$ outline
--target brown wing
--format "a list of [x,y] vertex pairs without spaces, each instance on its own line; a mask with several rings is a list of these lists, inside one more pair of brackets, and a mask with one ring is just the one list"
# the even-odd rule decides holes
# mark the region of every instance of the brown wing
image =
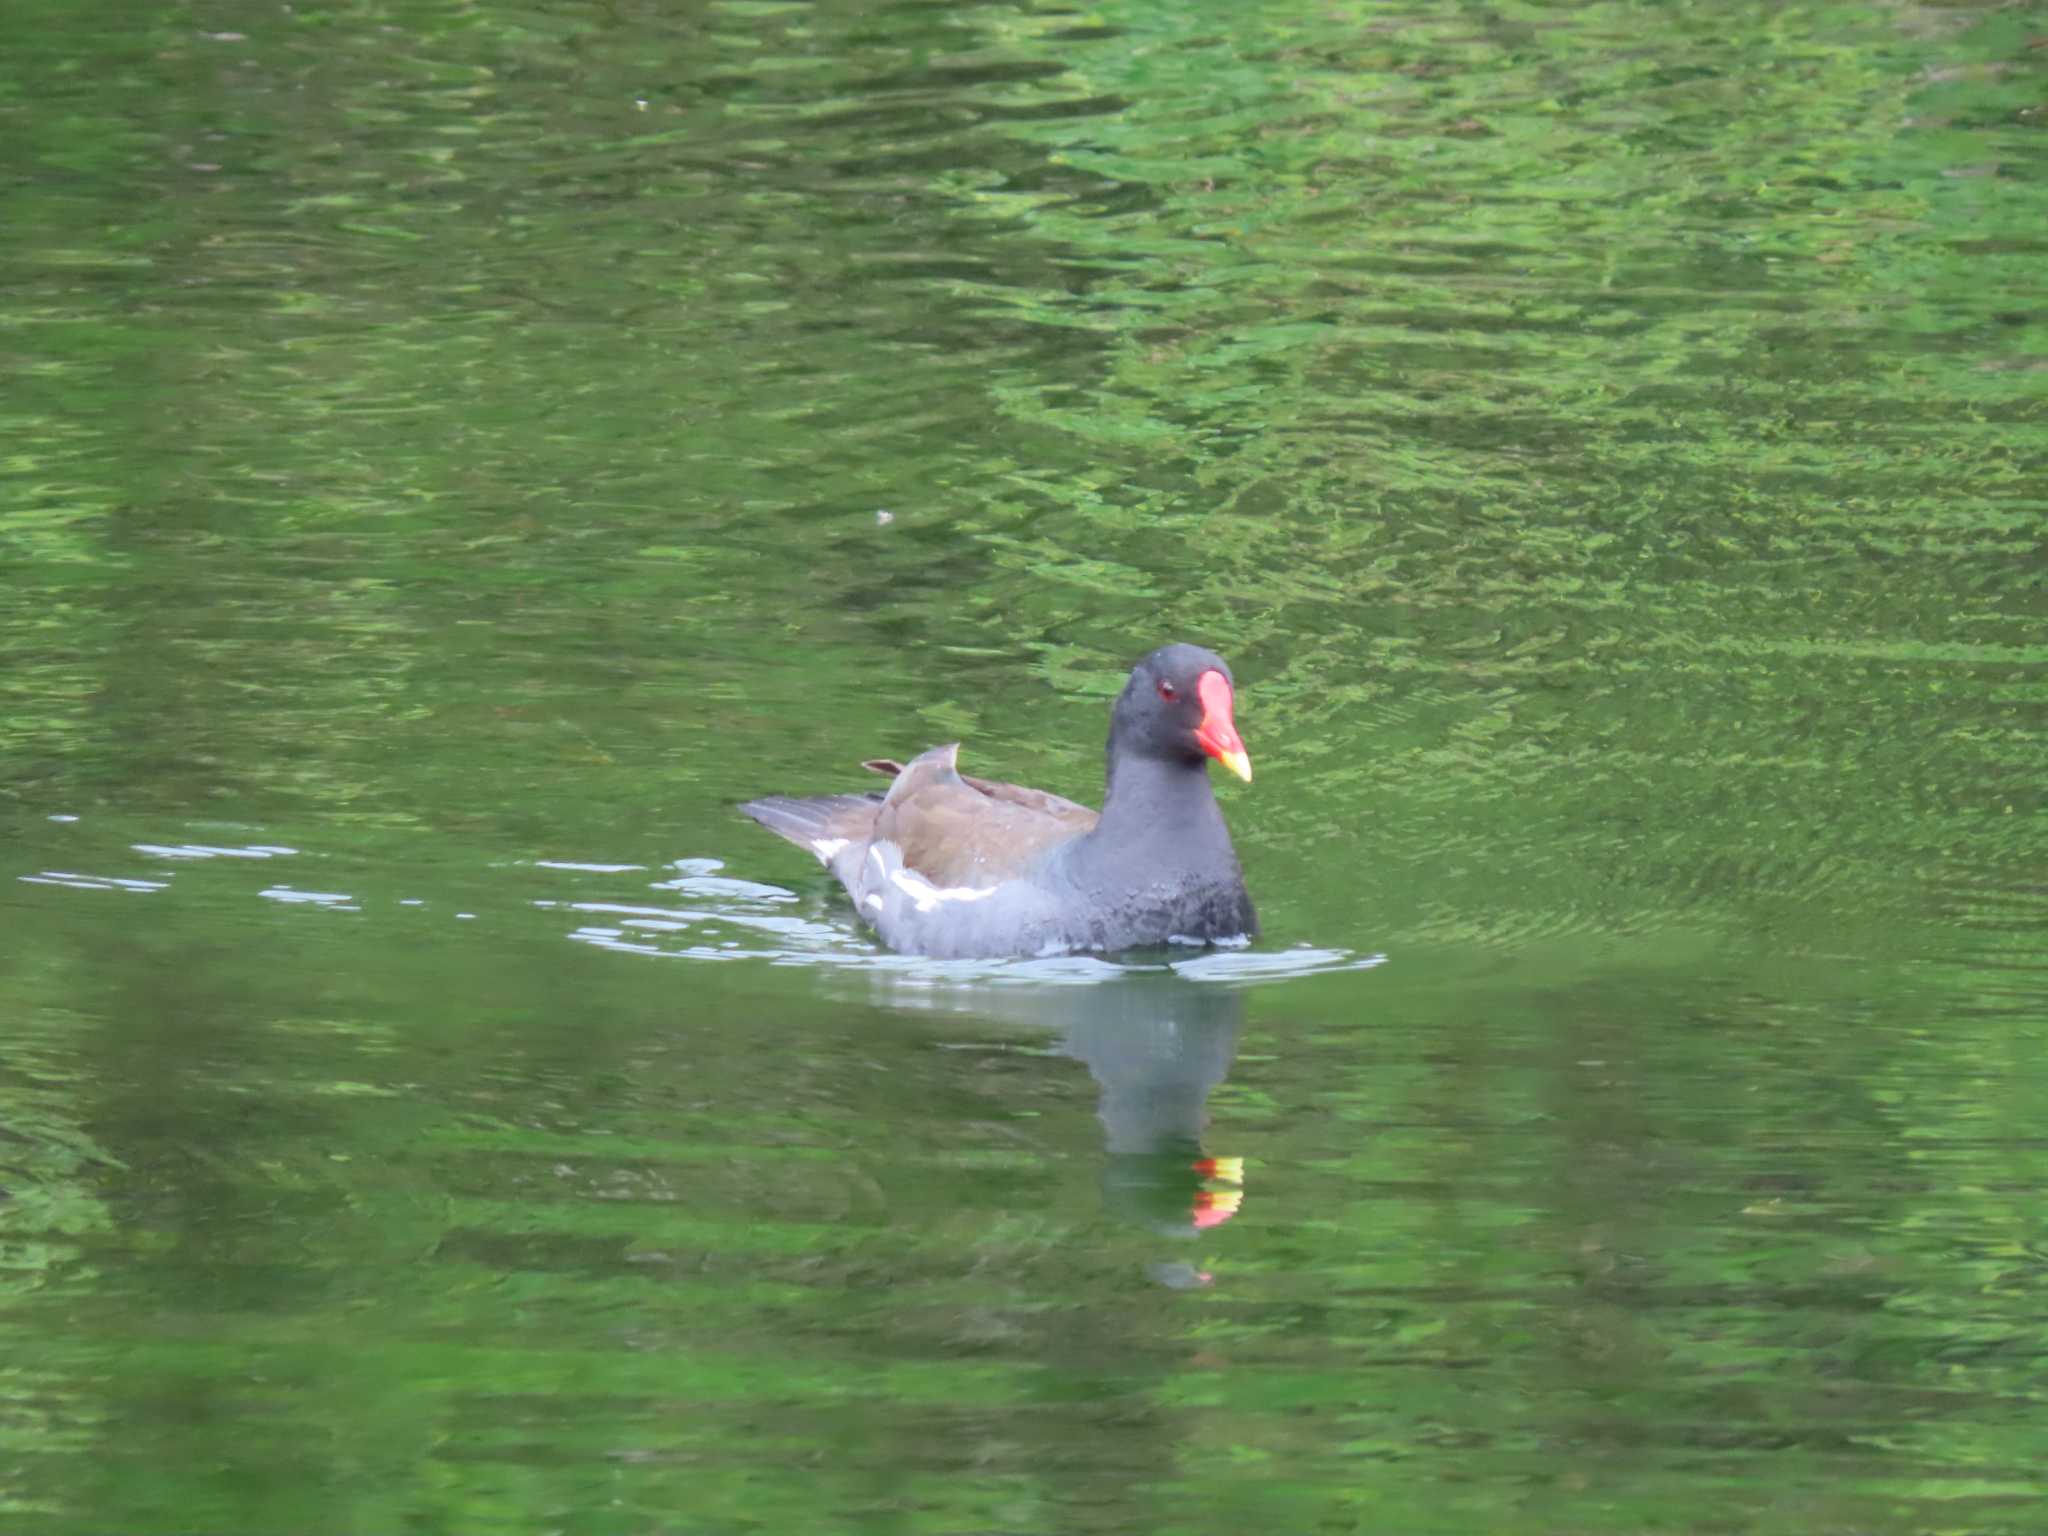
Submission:
[[[1078,833],[1092,830],[1099,818],[1099,812],[1048,791],[965,775],[958,775],[961,781],[988,797],[1054,816],[1071,823]],[[905,764],[889,759],[870,759],[860,765],[867,770],[893,778],[905,772]],[[951,750],[957,753],[957,743]]]
[[905,866],[940,887],[988,887],[1017,876],[1047,850],[1094,828],[1098,813],[1048,792],[959,775],[956,744],[932,749],[906,765],[878,759],[863,765],[895,777],[875,822],[874,838],[896,843]]

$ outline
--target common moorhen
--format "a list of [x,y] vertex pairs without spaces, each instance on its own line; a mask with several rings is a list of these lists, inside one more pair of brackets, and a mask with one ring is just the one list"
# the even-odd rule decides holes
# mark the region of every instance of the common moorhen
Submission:
[[956,767],[958,744],[932,748],[906,765],[877,759],[862,765],[895,778],[887,793],[758,798],[739,807],[765,827],[813,852],[846,887],[859,914],[896,951],[940,957],[1043,955],[1249,938],[1258,927],[1229,836],[1208,781],[1205,757],[1214,757],[1247,782],[1252,770],[1234,723],[1232,673],[1219,656],[1196,646],[1174,643],[1139,660],[1111,711],[1104,810],[1100,814],[1049,792],[962,776]]

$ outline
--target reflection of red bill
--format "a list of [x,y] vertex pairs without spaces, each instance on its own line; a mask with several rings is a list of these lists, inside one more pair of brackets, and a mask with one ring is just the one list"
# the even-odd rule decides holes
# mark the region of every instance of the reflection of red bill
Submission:
[[1192,1224],[1196,1230],[1203,1230],[1217,1226],[1229,1220],[1238,1212],[1243,1200],[1242,1192],[1234,1189],[1197,1191],[1192,1202]]
[[1193,1169],[1204,1178],[1239,1184],[1244,1183],[1244,1159],[1240,1157],[1213,1157],[1196,1160],[1192,1165]]

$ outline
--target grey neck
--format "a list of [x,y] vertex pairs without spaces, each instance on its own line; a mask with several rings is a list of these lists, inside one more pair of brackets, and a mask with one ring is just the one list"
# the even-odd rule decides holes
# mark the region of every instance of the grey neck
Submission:
[[1120,867],[1199,869],[1213,867],[1235,869],[1235,858],[1226,827],[1210,786],[1205,759],[1189,764],[1127,754],[1117,763],[1108,784],[1101,819],[1088,839],[1088,862],[1106,874]]

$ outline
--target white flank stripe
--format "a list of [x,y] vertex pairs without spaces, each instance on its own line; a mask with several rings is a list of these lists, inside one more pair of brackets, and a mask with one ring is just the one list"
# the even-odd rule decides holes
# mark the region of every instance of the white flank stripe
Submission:
[[942,901],[976,901],[995,894],[998,887],[972,888],[937,888],[909,869],[898,869],[891,874],[891,881],[913,899],[919,912],[930,912]]

